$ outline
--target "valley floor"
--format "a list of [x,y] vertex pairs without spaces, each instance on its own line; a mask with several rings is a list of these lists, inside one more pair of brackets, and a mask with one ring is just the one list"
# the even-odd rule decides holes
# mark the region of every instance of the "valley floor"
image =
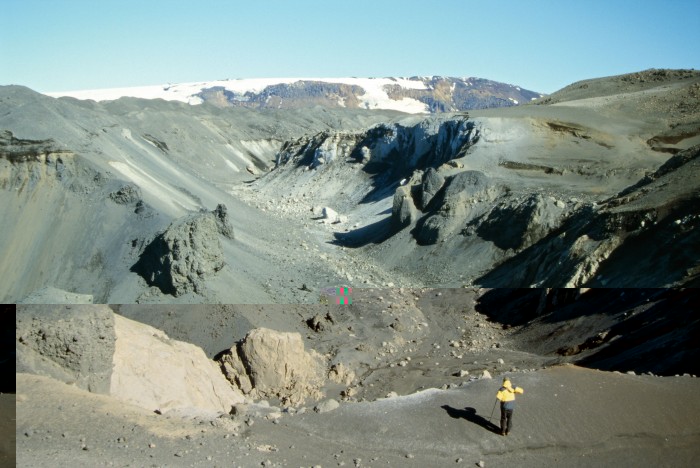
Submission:
[[481,379],[450,390],[430,389],[411,395],[361,403],[346,403],[333,412],[318,414],[300,409],[296,414],[284,413],[277,419],[250,419],[244,430],[231,433],[221,419],[213,421],[181,420],[156,415],[43,377],[17,374],[17,467],[52,466],[411,466],[473,466],[481,461],[487,466],[691,466],[700,455],[700,424],[696,417],[700,409],[696,396],[700,388],[700,380],[694,378],[639,376],[597,371],[571,366],[560,366],[512,377],[515,384],[525,389],[516,407],[513,432],[507,438],[495,433],[499,410],[490,416],[500,379]]

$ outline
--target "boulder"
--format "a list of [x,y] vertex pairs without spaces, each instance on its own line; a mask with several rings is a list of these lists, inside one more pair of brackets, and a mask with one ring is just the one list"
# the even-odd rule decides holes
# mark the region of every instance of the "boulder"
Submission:
[[327,207],[322,208],[321,216],[323,217],[324,223],[330,224],[337,223],[342,221],[342,217],[336,211],[331,208]]
[[340,406],[339,402],[333,399],[329,399],[320,403],[314,407],[314,411],[318,413],[324,413],[332,411],[336,409]]
[[220,363],[229,380],[255,398],[278,398],[291,405],[298,405],[307,398],[318,399],[322,396],[320,389],[325,380],[325,365],[322,357],[314,351],[306,352],[300,333],[280,332],[264,328],[257,328],[248,333],[242,342],[220,358]]
[[163,413],[174,410],[186,414],[215,413],[229,413],[234,405],[244,402],[243,394],[229,384],[214,361],[209,360],[202,349],[192,344],[170,339],[164,332],[155,328],[126,318],[119,315],[114,315],[114,328],[116,337],[110,393],[115,397],[141,407]]
[[109,393],[112,374],[112,359],[115,347],[115,334],[113,313],[109,307],[102,305],[73,305],[69,306],[45,305],[18,305],[16,309],[16,371],[47,376],[92,392],[105,394]]
[[109,194],[109,198],[115,203],[119,204],[124,205],[135,203],[139,201],[142,197],[140,188],[136,185],[132,183],[124,185],[117,190]]
[[307,325],[315,332],[319,332],[323,331],[326,327],[327,320],[322,314],[318,314],[311,318],[306,321]]

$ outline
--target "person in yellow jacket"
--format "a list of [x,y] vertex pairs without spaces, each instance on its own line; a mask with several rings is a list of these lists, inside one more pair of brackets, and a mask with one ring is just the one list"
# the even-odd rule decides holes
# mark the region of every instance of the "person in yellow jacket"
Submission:
[[515,394],[523,394],[524,390],[519,387],[513,387],[508,377],[503,379],[503,383],[496,396],[497,400],[500,400],[501,417],[500,421],[501,435],[508,435],[512,428],[512,423],[513,411],[515,407]]

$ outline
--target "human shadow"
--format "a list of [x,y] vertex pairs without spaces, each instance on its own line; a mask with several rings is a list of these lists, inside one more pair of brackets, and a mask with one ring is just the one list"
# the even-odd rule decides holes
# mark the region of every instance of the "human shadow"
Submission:
[[462,418],[480,426],[489,431],[499,434],[501,429],[495,424],[491,422],[482,416],[478,415],[475,408],[470,407],[466,407],[463,409],[454,408],[448,405],[442,405],[441,407],[446,411],[449,416],[455,419],[459,419]]

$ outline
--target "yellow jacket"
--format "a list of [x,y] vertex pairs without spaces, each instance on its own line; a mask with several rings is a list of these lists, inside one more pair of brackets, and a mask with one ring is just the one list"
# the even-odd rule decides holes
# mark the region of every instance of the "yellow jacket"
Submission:
[[507,404],[510,402],[514,402],[516,393],[521,394],[525,393],[523,389],[519,387],[513,387],[510,381],[507,379],[503,381],[503,386],[499,390],[496,396],[497,399],[504,403],[507,408],[512,406],[514,404]]

